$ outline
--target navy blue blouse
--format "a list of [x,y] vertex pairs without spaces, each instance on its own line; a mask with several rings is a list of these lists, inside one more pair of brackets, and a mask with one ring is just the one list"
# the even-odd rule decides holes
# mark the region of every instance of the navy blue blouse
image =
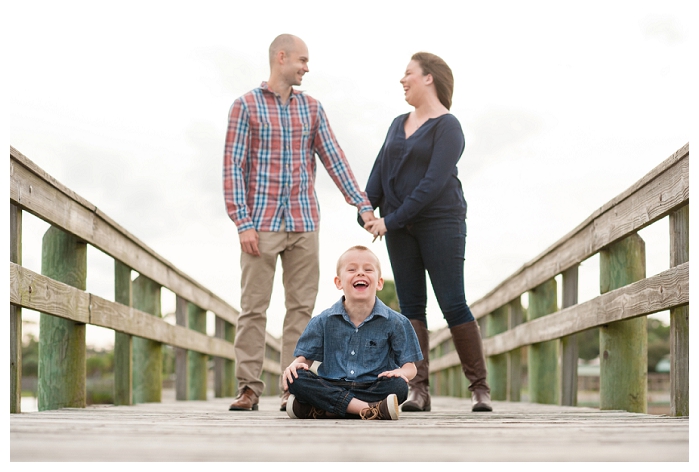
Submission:
[[456,166],[464,150],[464,136],[459,122],[451,113],[427,120],[415,133],[406,139],[403,125],[409,114],[405,114],[397,117],[393,122],[376,160],[366,186],[366,193],[374,208],[379,208],[388,231],[404,227],[419,220],[443,217],[465,219],[466,213],[466,204]]

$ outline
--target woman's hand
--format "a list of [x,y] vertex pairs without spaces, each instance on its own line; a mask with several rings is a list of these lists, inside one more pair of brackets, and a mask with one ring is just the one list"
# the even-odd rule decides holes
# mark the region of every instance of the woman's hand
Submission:
[[367,222],[364,226],[366,230],[374,235],[374,242],[377,237],[381,237],[386,234],[387,230],[385,225],[384,218],[380,218],[372,221]]

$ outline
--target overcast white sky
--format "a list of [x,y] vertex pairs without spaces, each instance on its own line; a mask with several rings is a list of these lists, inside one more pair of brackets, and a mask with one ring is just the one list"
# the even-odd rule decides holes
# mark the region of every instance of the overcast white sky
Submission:
[[[453,69],[456,84],[452,112],[461,122],[468,144],[458,167],[468,205],[468,231],[465,275],[467,300],[475,301],[689,141],[696,76],[687,69],[694,32],[692,1],[485,2],[481,1],[356,1],[339,6],[329,1],[283,2],[196,1],[38,2],[25,0],[5,6],[8,49],[10,144],[64,184],[86,198],[160,254],[233,305],[240,307],[239,248],[236,229],[226,214],[222,196],[221,165],[228,109],[234,99],[268,79],[267,47],[274,37],[283,32],[299,35],[309,46],[310,70],[300,88],[321,101],[362,188],[393,117],[408,110],[399,81],[412,53],[423,50],[442,56]],[[371,237],[355,223],[355,209],[347,205],[321,166],[316,184],[321,204],[321,281],[316,314],[340,297],[332,282],[336,257],[353,244],[371,244]],[[648,247],[648,276],[668,268],[667,221],[644,231]],[[113,300],[112,262],[96,251],[90,251],[88,290]],[[40,242],[45,226],[25,218],[24,264],[40,272]],[[276,336],[281,334],[283,291],[277,278],[267,329]],[[581,301],[599,293],[594,259],[582,265]],[[445,325],[433,296],[429,299],[428,317],[431,329]],[[371,245],[382,261],[385,278],[393,278],[384,243]],[[174,310],[174,299],[164,296],[164,311]],[[106,335],[93,329],[93,338]]]

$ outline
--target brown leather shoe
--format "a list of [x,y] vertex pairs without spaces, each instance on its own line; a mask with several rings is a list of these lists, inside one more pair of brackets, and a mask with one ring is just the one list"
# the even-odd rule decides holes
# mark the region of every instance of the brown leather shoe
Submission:
[[258,410],[259,402],[259,396],[255,394],[253,390],[246,386],[242,389],[234,402],[229,406],[229,411],[247,411]]
[[280,411],[286,411],[289,397],[290,396],[290,392],[288,390],[283,393],[283,394],[281,398],[281,402]]
[[293,419],[331,419],[338,418],[338,416],[325,411],[312,405],[304,403],[298,401],[294,395],[290,395],[288,400],[286,412],[289,417]]
[[399,420],[399,407],[397,397],[395,394],[389,394],[384,400],[377,402],[369,403],[369,407],[364,409],[359,413],[362,420]]

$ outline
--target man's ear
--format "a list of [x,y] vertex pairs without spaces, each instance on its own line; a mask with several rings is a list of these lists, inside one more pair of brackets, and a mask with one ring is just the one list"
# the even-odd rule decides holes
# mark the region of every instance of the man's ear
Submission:
[[338,276],[334,277],[334,281],[336,286],[338,290],[342,290],[342,285],[341,280]]

